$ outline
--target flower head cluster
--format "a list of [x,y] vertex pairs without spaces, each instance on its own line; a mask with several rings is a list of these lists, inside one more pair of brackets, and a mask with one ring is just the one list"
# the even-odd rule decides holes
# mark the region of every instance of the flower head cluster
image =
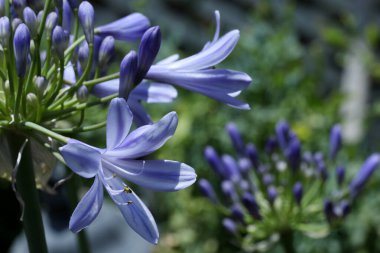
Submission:
[[237,127],[234,123],[229,123],[226,128],[237,154],[236,158],[227,154],[219,156],[214,148],[210,146],[206,147],[204,154],[207,161],[221,180],[220,189],[221,194],[217,195],[215,189],[208,180],[204,179],[199,180],[199,186],[202,193],[213,203],[229,214],[223,221],[223,225],[227,230],[236,235],[243,248],[250,251],[270,247],[285,233],[296,231],[312,237],[324,236],[328,234],[331,228],[338,226],[349,213],[353,203],[364,186],[380,163],[380,154],[373,154],[369,156],[355,176],[350,180],[346,179],[346,168],[336,159],[342,143],[341,130],[340,125],[335,125],[331,130],[329,152],[326,158],[322,152],[310,152],[302,150],[300,141],[296,134],[291,130],[286,122],[281,121],[276,126],[275,135],[268,139],[263,152],[259,152],[253,143],[245,144]]
[[[0,126],[3,135],[16,133],[38,144],[38,155],[33,155],[37,172],[45,153],[66,163],[76,173],[85,178],[94,178],[94,184],[77,206],[70,220],[70,229],[77,232],[89,225],[96,217],[102,205],[104,188],[119,208],[129,225],[144,238],[152,243],[157,243],[158,231],[151,213],[123,180],[151,189],[161,191],[176,191],[191,185],[196,177],[194,170],[186,164],[167,160],[144,160],[145,156],[160,148],[175,132],[178,120],[176,113],[171,112],[154,124],[141,103],[169,103],[178,96],[174,85],[205,95],[237,108],[248,109],[248,105],[233,98],[250,84],[251,80],[247,74],[231,70],[214,68],[231,53],[239,38],[239,32],[234,30],[219,38],[220,23],[217,11],[217,31],[212,42],[207,43],[201,52],[181,60],[175,55],[155,63],[161,44],[161,32],[158,26],[151,27],[148,18],[139,13],[134,13],[110,23],[95,28],[95,12],[93,6],[87,1],[53,0],[39,1],[0,0],[0,48],[2,60],[0,66]],[[95,130],[107,126],[107,145],[105,149],[96,148],[77,140],[62,135]],[[91,107],[110,104],[107,119],[92,125],[86,125],[86,111]],[[131,50],[120,63],[115,62],[116,40],[124,43],[140,41],[137,51]],[[13,165],[3,154],[0,159],[7,165],[1,176],[9,179]],[[4,154],[10,150],[6,138],[0,138]],[[121,69],[115,73],[109,73],[110,66],[115,63]],[[130,132],[133,121],[138,128]],[[68,120],[73,127],[64,128]]]

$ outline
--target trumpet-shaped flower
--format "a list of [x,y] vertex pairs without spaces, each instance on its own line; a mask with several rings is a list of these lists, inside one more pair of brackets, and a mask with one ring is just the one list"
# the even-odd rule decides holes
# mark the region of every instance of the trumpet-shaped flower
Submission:
[[158,191],[176,191],[189,186],[195,182],[196,175],[192,167],[179,162],[166,160],[136,160],[147,155],[161,147],[174,133],[178,123],[177,116],[174,112],[169,113],[156,123],[138,128],[128,134],[133,121],[133,114],[124,98],[115,98],[111,102],[107,120],[107,145],[105,149],[96,148],[71,138],[69,143],[60,149],[61,153],[67,164],[74,172],[85,178],[95,178],[93,185],[77,206],[71,218],[69,227],[72,231],[77,232],[88,226],[97,216],[101,208],[103,200],[103,186],[120,210],[126,221],[138,234],[151,243],[157,243],[159,235],[153,216],[144,204],[122,179],[127,180],[143,187]]
[[[143,71],[140,67],[136,75],[138,76],[134,85],[137,85],[143,78],[149,80],[160,83],[172,84],[209,97],[222,102],[233,107],[241,109],[250,109],[249,105],[234,98],[241,92],[248,87],[251,82],[251,78],[245,73],[228,69],[214,69],[214,66],[220,63],[231,53],[238,41],[239,37],[239,31],[235,30],[231,31],[220,38],[219,37],[220,23],[217,15],[217,30],[212,42],[208,42],[200,52],[189,57],[179,60],[176,55],[151,66],[160,46],[160,39],[158,27],[154,27],[146,31],[142,39],[139,49],[138,61],[143,63]],[[98,89],[98,94],[102,96],[102,89],[106,87],[102,84]],[[117,94],[118,87],[107,88],[108,92],[111,88]],[[145,54],[140,54],[141,51]]]

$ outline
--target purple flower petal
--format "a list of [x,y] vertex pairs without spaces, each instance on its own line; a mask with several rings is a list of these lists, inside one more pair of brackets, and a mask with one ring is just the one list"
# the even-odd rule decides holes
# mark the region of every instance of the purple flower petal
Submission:
[[144,156],[151,153],[161,147],[174,133],[176,129],[178,122],[178,118],[176,112],[171,112],[166,115],[159,121],[151,125],[146,125],[139,128],[130,133],[120,145],[115,149],[111,150],[107,150],[103,155],[108,156],[121,157],[127,159],[132,158],[136,158]]
[[[126,221],[132,229],[142,237],[149,242],[153,244],[157,244],[159,236],[158,229],[154,219],[152,215],[148,209],[145,205],[134,192],[119,179],[110,177],[112,178],[107,179],[103,178],[103,182],[112,199],[117,205]],[[119,194],[114,192],[119,191]]]
[[69,227],[71,231],[77,233],[89,225],[98,215],[101,209],[103,201],[103,186],[100,180],[96,176],[94,182],[88,193],[87,192],[78,204],[73,213],[70,220]]
[[153,123],[149,115],[146,111],[144,107],[140,103],[140,102],[130,98],[129,100],[128,98],[128,104],[133,114],[133,121],[138,127],[146,125],[149,125]]
[[101,154],[100,150],[84,143],[73,139],[70,139],[68,143],[59,149],[65,161],[70,168],[77,174],[83,177],[88,178],[94,177],[97,173],[101,166]]
[[194,169],[186,164],[174,161],[166,160],[130,160],[114,158],[103,158],[103,166],[113,172],[127,180],[134,183],[147,188],[158,191],[177,191],[192,185],[196,179],[196,175]]
[[150,23],[148,19],[143,15],[139,13],[133,13],[120,19],[105,25],[99,27],[95,29],[95,33],[101,37],[105,37],[111,35],[117,40],[132,41],[139,39],[149,27]]
[[209,46],[204,50],[196,54],[173,63],[168,64],[160,66],[170,69],[185,70],[198,70],[208,68],[216,65],[224,60],[233,50],[237,43],[240,36],[238,30],[233,30],[223,36]]
[[[173,101],[178,95],[177,90],[173,86],[168,84],[147,82],[143,81],[143,82],[136,86],[136,88],[131,91],[129,98],[136,100],[142,100],[148,103],[169,103]],[[93,94],[98,97],[103,97],[118,93],[119,79],[115,79],[109,81],[98,84],[91,90]]]
[[110,105],[107,118],[107,149],[113,149],[118,147],[124,140],[128,134],[133,121],[133,115],[127,103],[124,98],[115,98],[111,101]]

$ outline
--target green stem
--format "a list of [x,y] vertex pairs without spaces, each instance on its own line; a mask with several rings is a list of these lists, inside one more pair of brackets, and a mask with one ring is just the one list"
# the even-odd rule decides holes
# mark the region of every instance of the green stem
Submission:
[[106,121],[104,121],[99,123],[87,126],[80,127],[66,128],[61,128],[51,129],[54,131],[60,133],[72,133],[83,132],[96,130],[102,128],[106,126]]
[[[35,180],[32,157],[31,156],[30,142],[27,142],[23,151],[16,178],[17,190],[23,202],[23,225],[28,244],[29,252],[32,253],[48,253],[44,230],[37,190],[36,187]],[[8,136],[8,142],[11,148],[13,159],[15,162],[21,147],[25,141],[25,137],[11,133]]]
[[108,81],[119,78],[120,77],[120,73],[118,72],[110,75],[95,79],[87,81],[86,80],[83,84],[86,86],[90,88],[97,84]]
[[63,143],[68,143],[69,138],[66,137],[54,132],[35,123],[31,122],[24,122],[23,125],[28,128],[37,131],[53,138],[54,139]]
[[[78,186],[78,176],[74,175],[73,176],[67,183],[67,190],[71,208],[73,212],[76,206],[79,201],[78,192],[79,191]],[[77,239],[79,246],[80,252],[83,253],[89,253],[91,252],[86,232],[83,230],[77,234]]]
[[286,229],[280,233],[280,241],[285,253],[296,253],[296,251],[294,247],[294,243],[293,232],[291,229]]

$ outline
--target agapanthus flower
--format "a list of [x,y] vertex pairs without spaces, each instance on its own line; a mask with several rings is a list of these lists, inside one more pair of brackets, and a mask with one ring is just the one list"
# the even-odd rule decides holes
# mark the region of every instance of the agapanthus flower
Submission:
[[[268,246],[272,246],[275,242],[269,239],[273,236],[282,236],[286,227],[286,233],[299,232],[307,236],[325,236],[344,221],[356,199],[380,163],[380,154],[373,154],[367,159],[349,184],[345,179],[345,168],[341,165],[336,166],[336,154],[341,148],[340,130],[337,125],[332,128],[330,139],[326,138],[330,145],[328,156],[319,151],[313,153],[303,150],[300,140],[285,121],[280,121],[275,128],[276,137],[269,137],[259,158],[259,149],[252,143],[244,144],[243,137],[234,123],[227,124],[226,130],[231,140],[236,156],[225,154],[220,157],[213,147],[207,146],[204,152],[205,158],[214,171],[222,180],[219,185],[220,190],[224,197],[219,198],[212,186],[216,182],[199,184],[203,194],[227,216],[222,222],[227,224],[226,229],[235,235],[238,240],[236,241],[244,250],[247,245],[252,246],[264,241]],[[336,167],[335,176],[331,176],[328,172],[330,166]],[[237,212],[237,207],[241,207],[241,213]],[[220,199],[216,203],[215,199]]]
[[[145,65],[145,69],[150,69],[143,78],[155,82],[175,85],[207,96],[239,109],[249,109],[249,105],[234,98],[251,83],[251,78],[245,73],[227,69],[216,69],[213,67],[223,61],[233,50],[239,38],[239,30],[234,30],[219,38],[220,23],[217,18],[217,31],[213,41],[205,46],[203,50],[196,54],[178,61],[178,56],[174,56],[157,63],[151,66]],[[146,45],[150,45],[150,48],[158,49],[160,41],[157,36],[146,36],[142,41],[139,48],[139,61],[143,60],[141,59],[140,52],[142,52],[149,57],[150,64],[159,50],[155,50],[149,54]],[[118,92],[118,85],[116,81],[112,83],[99,84],[95,87],[97,96],[104,96]],[[141,71],[137,74],[141,75]],[[139,82],[141,78],[137,80]]]
[[115,98],[111,102],[107,119],[107,145],[105,149],[96,148],[74,139],[70,139],[68,143],[59,150],[70,168],[76,173],[85,178],[95,178],[93,185],[79,203],[70,220],[70,230],[77,232],[88,226],[97,216],[101,208],[103,200],[103,187],[106,189],[112,199],[118,207],[128,224],[140,235],[149,242],[158,243],[158,230],[152,215],[143,203],[131,189],[122,179],[127,180],[143,187],[158,191],[176,191],[184,188],[194,183],[196,176],[194,170],[186,164],[174,161],[164,160],[136,160],[151,153],[161,147],[174,133],[177,126],[177,115],[173,112],[168,114],[156,123],[138,128],[128,134],[132,124],[133,116],[126,101],[122,98]]

